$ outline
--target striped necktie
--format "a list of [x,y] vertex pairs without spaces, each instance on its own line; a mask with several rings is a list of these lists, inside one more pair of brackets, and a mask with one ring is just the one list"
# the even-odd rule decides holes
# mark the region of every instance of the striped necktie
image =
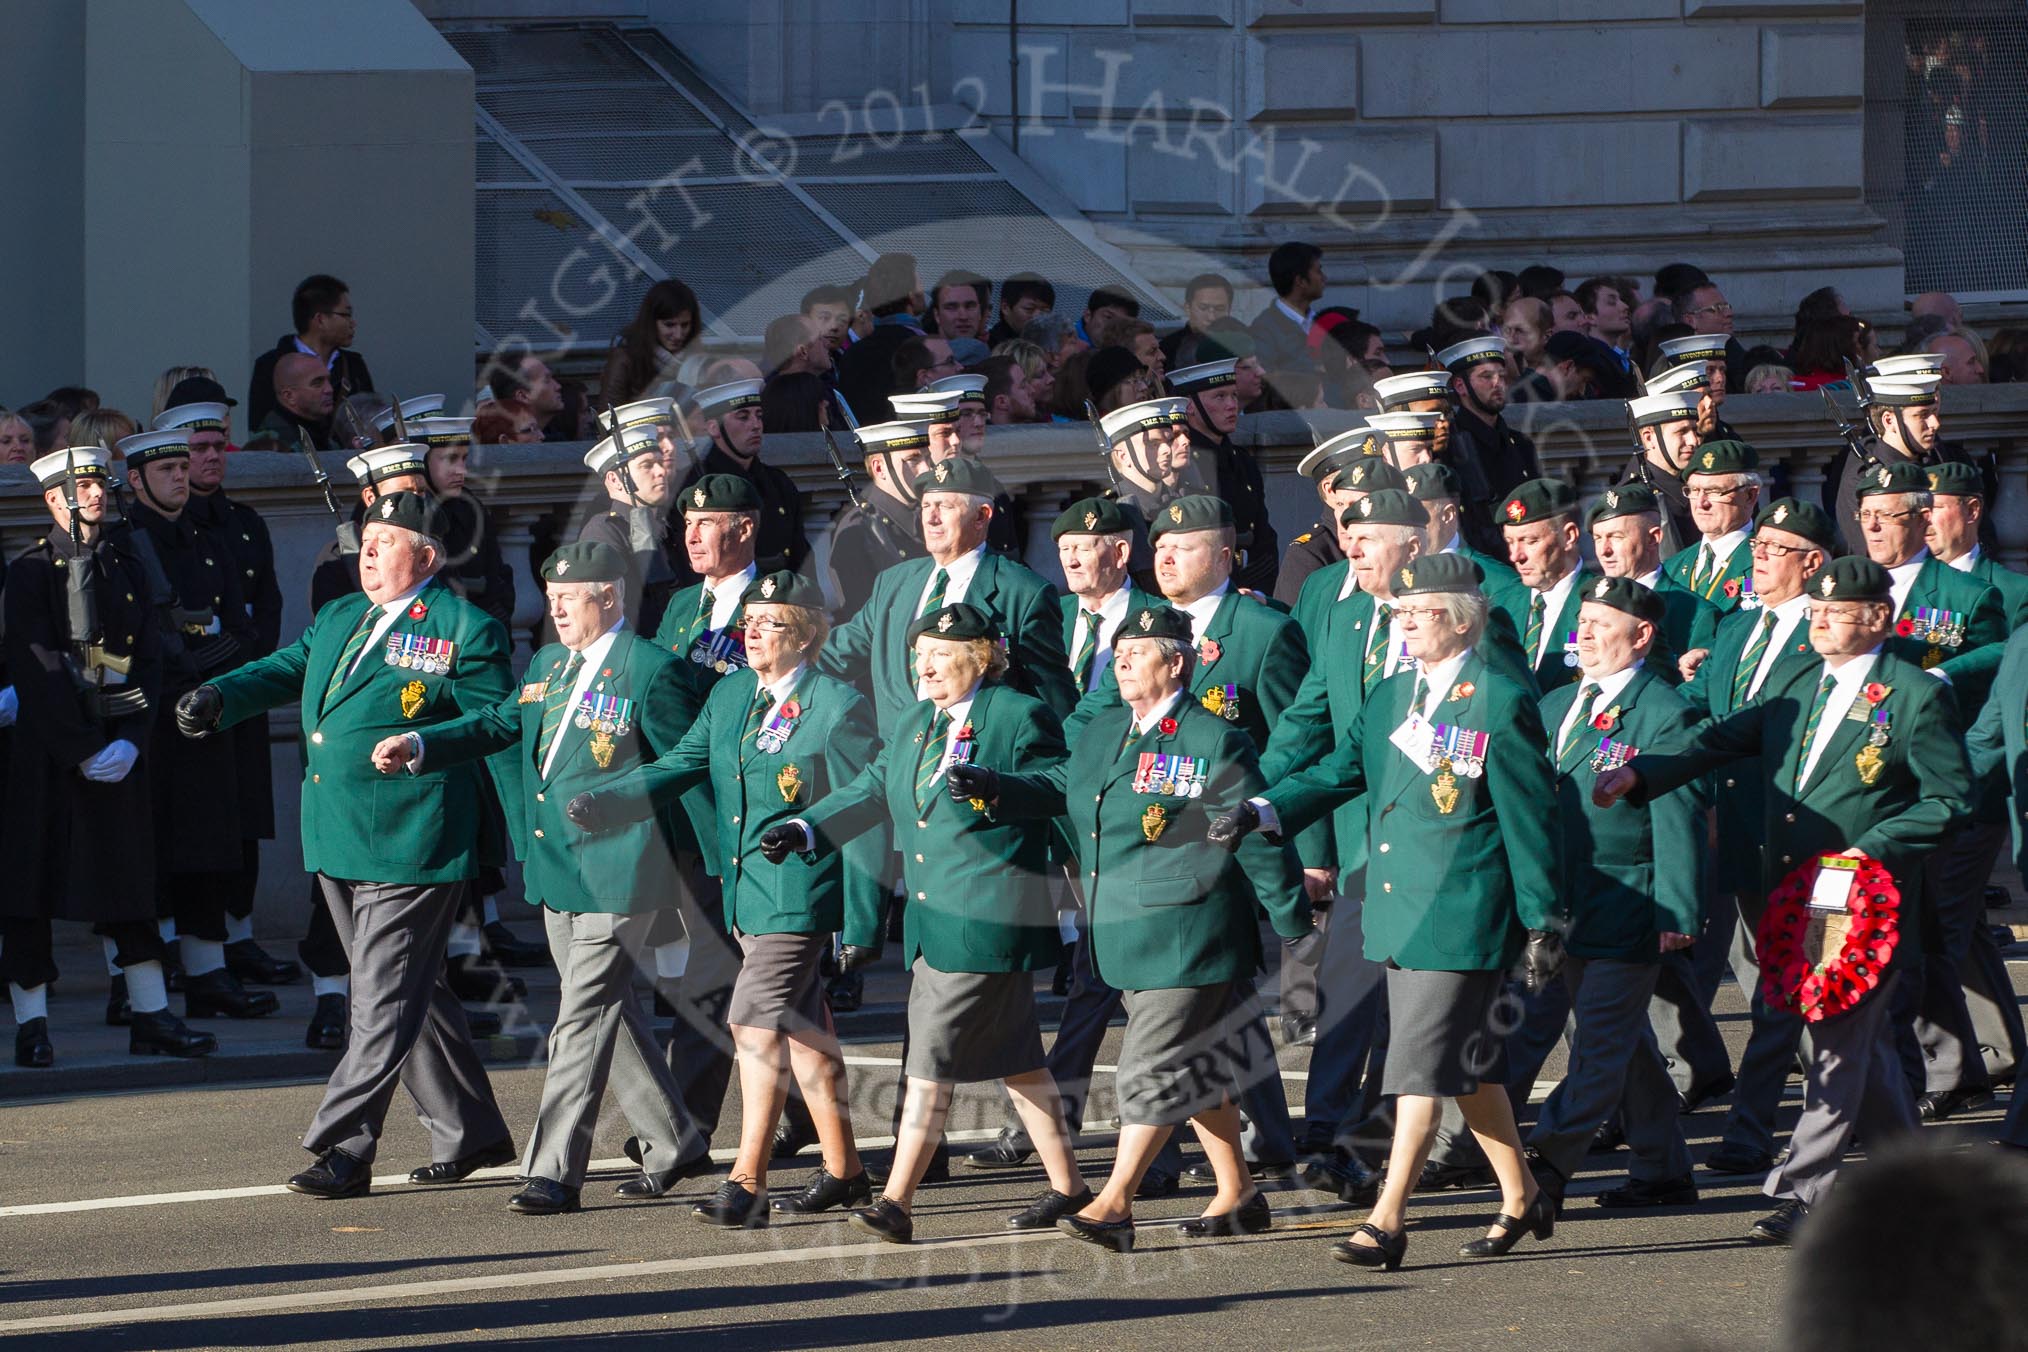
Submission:
[[774,704],[774,696],[766,687],[759,687],[750,708],[741,742],[741,761],[745,761],[749,753],[748,743],[757,741],[757,736]]
[[559,675],[547,683],[545,703],[537,740],[537,768],[547,765],[553,741],[563,725],[575,684],[576,675],[583,665],[582,653],[572,652]]
[[700,584],[701,595],[699,609],[690,626],[689,637],[692,641],[708,627],[708,622],[714,607],[714,594],[708,585]]
[[1540,647],[1546,607],[1546,594],[1538,591],[1533,593],[1529,611],[1524,641],[1530,666],[1539,664]]
[[1426,675],[1418,668],[1418,674],[1412,690],[1410,709],[1410,714],[1420,714],[1428,696],[1429,687]]
[[1080,692],[1088,691],[1091,686],[1092,669],[1096,661],[1101,620],[1100,612],[1090,610],[1080,610],[1086,629],[1073,665],[1073,670]]
[[1709,597],[1711,579],[1710,575],[1713,565],[1713,552],[1708,542],[1701,544],[1691,579],[1692,587],[1700,596]]
[[1806,721],[1799,751],[1795,783],[1795,790],[1799,793],[1806,778],[1810,752],[1823,715],[1827,707],[1829,694],[1836,684],[1836,676],[1827,672],[1821,681]]
[[1580,693],[1575,716],[1560,740],[1557,755],[1559,766],[1575,746],[1589,724],[1594,706],[1602,691],[1596,683],[1587,682]]
[[926,811],[931,794],[931,788],[941,770],[947,741],[950,717],[947,711],[938,710],[934,714],[920,750],[915,785],[915,798],[919,812]]
[[919,611],[918,618],[944,608],[949,577],[947,569],[939,567],[936,571],[923,605]]
[[1777,620],[1775,612],[1771,608],[1765,611],[1762,620],[1740,659],[1733,682],[1732,705],[1735,710],[1746,702],[1756,673],[1768,645]]
[[1137,721],[1132,721],[1125,737],[1121,750],[1122,756],[1145,736]]
[[1391,604],[1378,603],[1374,614],[1366,652],[1362,683],[1362,692],[1369,692],[1380,679],[1385,669],[1386,637],[1391,616]]
[[349,637],[333,670],[322,702],[327,705],[340,689],[353,670],[359,656],[368,642],[378,620],[383,613],[383,607],[369,603],[363,612],[355,629]]

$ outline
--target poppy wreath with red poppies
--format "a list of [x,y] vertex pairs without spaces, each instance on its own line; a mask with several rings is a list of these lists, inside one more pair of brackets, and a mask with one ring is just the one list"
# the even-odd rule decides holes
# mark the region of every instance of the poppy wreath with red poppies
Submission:
[[1841,950],[1817,967],[1804,955],[1803,942],[1812,918],[1808,903],[1820,866],[1814,859],[1793,871],[1772,891],[1758,929],[1757,942],[1762,971],[1763,997],[1772,1005],[1797,1013],[1807,1023],[1850,1011],[1878,987],[1899,941],[1900,892],[1888,870],[1876,860],[1861,856],[1848,904],[1849,928]]

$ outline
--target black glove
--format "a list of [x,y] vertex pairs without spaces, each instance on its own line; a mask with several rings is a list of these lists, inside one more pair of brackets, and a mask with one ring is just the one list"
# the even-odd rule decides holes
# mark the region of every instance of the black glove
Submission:
[[770,864],[781,864],[790,854],[799,853],[806,847],[803,827],[790,823],[781,823],[765,829],[760,839],[760,850]]
[[848,975],[869,966],[880,957],[880,947],[845,944],[840,947],[838,966],[841,975]]
[[1243,837],[1257,828],[1260,823],[1260,814],[1251,802],[1243,802],[1237,807],[1213,820],[1207,830],[1207,841],[1231,852],[1235,851]]
[[1296,939],[1283,941],[1285,959],[1305,967],[1313,967],[1317,964],[1324,939],[1323,932],[1313,926],[1307,933]]
[[590,793],[582,793],[572,798],[566,805],[565,814],[570,821],[588,833],[595,834],[602,832],[607,826],[604,813]]
[[992,769],[970,764],[955,764],[948,769],[946,776],[949,793],[953,800],[962,802],[976,798],[990,804],[998,798],[1000,791],[1000,774]]
[[1539,992],[1555,979],[1564,962],[1564,947],[1560,936],[1553,931],[1529,930],[1520,961],[1524,986],[1531,995]]
[[222,697],[215,687],[205,683],[190,691],[177,702],[175,714],[178,731],[187,738],[197,739],[205,737],[216,731],[222,712]]

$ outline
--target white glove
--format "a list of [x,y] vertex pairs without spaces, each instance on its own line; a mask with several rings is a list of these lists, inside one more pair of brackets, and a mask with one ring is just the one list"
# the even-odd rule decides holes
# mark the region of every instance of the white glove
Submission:
[[124,779],[138,759],[138,748],[126,739],[118,739],[108,744],[102,751],[85,761],[80,768],[84,778],[99,783],[118,783]]
[[0,728],[14,726],[18,715],[18,696],[14,686],[10,685],[0,690]]

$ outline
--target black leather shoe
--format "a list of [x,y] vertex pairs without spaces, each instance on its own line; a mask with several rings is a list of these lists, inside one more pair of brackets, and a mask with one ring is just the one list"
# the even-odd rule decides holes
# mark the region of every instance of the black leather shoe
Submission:
[[286,1186],[295,1193],[327,1200],[367,1196],[371,1190],[372,1178],[369,1164],[335,1147],[324,1152],[310,1168],[289,1179]]
[[[1261,1163],[1247,1161],[1246,1166],[1251,1177],[1257,1181],[1273,1181],[1286,1180],[1300,1177],[1300,1166],[1290,1161]],[[1206,1184],[1216,1184],[1216,1175],[1209,1161],[1199,1161],[1186,1167],[1183,1173],[1183,1178],[1193,1183]]]
[[1095,1197],[1087,1186],[1077,1196],[1068,1196],[1052,1189],[1046,1191],[1026,1208],[1008,1219],[1008,1228],[1022,1231],[1052,1228],[1060,1218],[1089,1206]]
[[166,1009],[152,1013],[132,1012],[130,1027],[130,1054],[139,1055],[145,1054],[193,1057],[205,1056],[216,1050],[217,1043],[215,1035],[191,1029]]
[[770,1159],[777,1161],[791,1159],[807,1147],[818,1144],[818,1136],[805,1115],[799,1112],[785,1113],[775,1130],[770,1151]]
[[[650,1200],[664,1196],[680,1182],[714,1172],[716,1167],[707,1149],[691,1159],[680,1164],[662,1175],[650,1175],[645,1171],[633,1178],[624,1181],[615,1186],[615,1195],[630,1200]],[[640,1148],[635,1138],[627,1138],[637,1154]]]
[[580,1210],[580,1190],[549,1179],[531,1178],[508,1200],[508,1208],[517,1213],[535,1215],[549,1215],[576,1212]]
[[226,967],[206,973],[187,977],[185,987],[186,1018],[226,1017],[236,1019],[249,1019],[263,1017],[279,1009],[279,999],[272,991],[248,990]]
[[1074,982],[1075,969],[1073,956],[1075,951],[1074,946],[1064,946],[1052,978],[1052,994],[1060,998],[1067,998],[1071,993]]
[[26,1021],[18,1027],[15,1043],[15,1065],[24,1068],[51,1068],[54,1063],[53,1045],[49,1037],[46,1016]]
[[1482,1258],[1503,1256],[1514,1248],[1524,1234],[1532,1234],[1539,1240],[1546,1240],[1552,1236],[1555,1223],[1555,1201],[1546,1190],[1542,1190],[1518,1218],[1501,1213],[1491,1224],[1503,1228],[1498,1237],[1482,1237],[1460,1245],[1459,1256],[1467,1258]]
[[1131,1217],[1119,1221],[1107,1222],[1090,1221],[1074,1214],[1059,1217],[1055,1227],[1063,1234],[1118,1253],[1131,1252],[1135,1243],[1135,1224]]
[[1695,1205],[1700,1198],[1692,1175],[1687,1174],[1676,1178],[1663,1180],[1646,1180],[1630,1178],[1627,1183],[1599,1194],[1597,1200],[1602,1208],[1621,1209],[1671,1207]]
[[182,993],[185,989],[186,973],[180,959],[180,949],[175,941],[166,941],[167,947],[161,959],[165,983],[165,989],[172,994]]
[[111,977],[105,1018],[107,1026],[124,1027],[131,1025],[132,1015],[124,974]]
[[1332,1256],[1339,1261],[1355,1266],[1396,1271],[1402,1266],[1407,1242],[1406,1230],[1390,1233],[1368,1223],[1363,1223],[1355,1229],[1354,1235],[1362,1234],[1375,1241],[1372,1245],[1355,1244],[1351,1238],[1338,1241],[1332,1246]]
[[465,1013],[468,1032],[474,1039],[489,1038],[500,1034],[503,1028],[503,1020],[499,1014],[491,1010],[481,1010],[466,1008]]
[[1923,1122],[1938,1122],[1947,1120],[1956,1113],[1977,1108],[1991,1101],[1992,1091],[1982,1086],[1923,1094],[1917,1101],[1918,1115]]
[[848,1179],[839,1179],[820,1168],[812,1181],[799,1193],[775,1198],[771,1202],[772,1209],[779,1212],[798,1214],[816,1214],[843,1205],[869,1205],[872,1200],[871,1182],[865,1170]]
[[827,1001],[834,1013],[854,1012],[862,1007],[864,996],[864,978],[860,972],[838,975],[828,983],[826,990]]
[[1176,1195],[1181,1190],[1181,1179],[1176,1175],[1160,1169],[1151,1168],[1144,1175],[1135,1192],[1135,1200],[1156,1200]]
[[1786,1246],[1792,1243],[1797,1230],[1809,1213],[1807,1205],[1798,1199],[1787,1199],[1780,1203],[1774,1212],[1756,1221],[1747,1232],[1747,1241],[1757,1244]]
[[1193,1238],[1210,1238],[1262,1233],[1270,1229],[1272,1222],[1271,1210],[1264,1194],[1256,1191],[1250,1199],[1231,1211],[1209,1215],[1185,1221],[1180,1228],[1181,1234]]
[[1614,1118],[1606,1121],[1598,1128],[1588,1148],[1587,1154],[1607,1154],[1615,1152],[1625,1144],[1624,1132],[1618,1120]]
[[518,1154],[511,1140],[503,1140],[487,1147],[483,1147],[459,1159],[443,1162],[435,1162],[412,1171],[408,1178],[412,1184],[425,1185],[451,1184],[461,1182],[480,1169],[507,1165],[516,1162]]
[[765,1191],[759,1195],[728,1179],[722,1183],[711,1199],[694,1207],[691,1214],[694,1219],[702,1223],[722,1228],[765,1229],[769,1223],[769,1208],[765,1203]]
[[857,1228],[869,1232],[890,1243],[908,1244],[913,1242],[913,1226],[911,1216],[896,1203],[882,1195],[866,1208],[852,1212],[846,1219]]
[[526,986],[522,980],[507,973],[504,968],[484,956],[467,954],[449,957],[446,962],[446,979],[450,989],[461,1003],[488,1005],[514,1003],[526,994]]
[[1285,1046],[1314,1046],[1317,1030],[1314,1018],[1303,1015],[1288,1015],[1280,1020]]
[[950,1182],[951,1177],[951,1159],[948,1146],[940,1143],[933,1153],[922,1177],[918,1182],[918,1186]]
[[302,969],[296,962],[274,958],[251,939],[228,943],[225,947],[227,970],[240,981],[262,985],[292,985],[300,979]]
[[348,999],[344,994],[326,994],[317,997],[316,1004],[305,1034],[305,1045],[313,1049],[338,1050],[344,1047],[348,1026]]
[[964,1157],[968,1167],[985,1170],[1016,1168],[1026,1164],[1033,1155],[1032,1145],[1026,1141],[1025,1134],[1003,1129],[996,1140]]
[[1731,1072],[1727,1072],[1701,1085],[1693,1085],[1690,1091],[1680,1096],[1679,1106],[1681,1114],[1692,1114],[1709,1103],[1730,1093],[1736,1085],[1736,1078]]
[[482,939],[484,948],[500,965],[508,967],[539,967],[549,962],[550,956],[546,945],[521,940],[504,922],[496,921],[482,926]]
[[1379,1187],[1378,1176],[1366,1170],[1348,1154],[1334,1149],[1308,1158],[1299,1166],[1298,1176],[1304,1185],[1313,1190],[1335,1193],[1341,1201],[1349,1203],[1370,1203],[1377,1198]]
[[1721,1143],[1703,1162],[1703,1168],[1713,1173],[1725,1175],[1741,1175],[1764,1174],[1776,1163],[1772,1154],[1734,1143]]
[[1412,1191],[1420,1193],[1456,1189],[1473,1189],[1491,1187],[1495,1181],[1489,1165],[1456,1165],[1427,1160]]

